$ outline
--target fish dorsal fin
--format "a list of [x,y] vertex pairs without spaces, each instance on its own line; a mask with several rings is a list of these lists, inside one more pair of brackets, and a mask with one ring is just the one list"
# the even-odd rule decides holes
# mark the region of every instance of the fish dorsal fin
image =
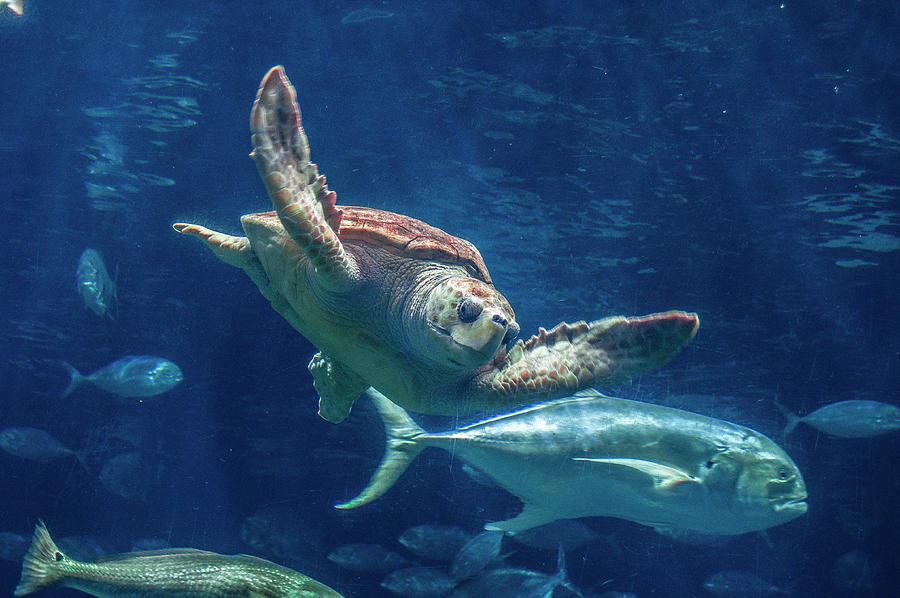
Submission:
[[245,554],[236,554],[229,557],[234,560],[239,560],[249,564],[264,565],[268,567],[275,567],[280,568],[281,566],[266,559],[257,556]]
[[182,555],[193,555],[197,556],[204,555],[218,555],[215,553],[208,551],[190,548],[171,548],[165,549],[124,553],[101,556],[91,561],[95,563],[105,563],[142,558],[149,558]]
[[671,490],[685,483],[699,483],[698,479],[676,468],[645,460],[626,458],[576,458],[572,460],[622,466],[647,475],[651,477],[656,488],[662,490]]
[[594,398],[599,397],[610,398],[606,395],[605,395],[594,388],[586,388],[575,392],[572,396],[583,398]]
[[613,398],[603,394],[593,389],[584,389],[570,396],[546,401],[534,404],[515,411],[503,414],[460,427],[455,430],[456,433],[468,431],[506,420],[521,417],[528,413],[552,410],[563,405],[575,403],[579,403],[587,399],[606,398]]

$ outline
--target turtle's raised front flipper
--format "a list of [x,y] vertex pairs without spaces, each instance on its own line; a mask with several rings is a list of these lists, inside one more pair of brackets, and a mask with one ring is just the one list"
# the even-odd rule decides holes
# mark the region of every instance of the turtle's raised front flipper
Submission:
[[484,380],[491,389],[477,397],[490,402],[490,393],[517,397],[514,402],[521,403],[520,399],[533,397],[537,400],[562,396],[586,387],[622,382],[659,367],[675,356],[694,336],[699,325],[697,314],[676,311],[638,317],[615,316],[589,323],[579,322],[572,324],[561,323],[549,331],[543,329],[526,342],[518,341],[494,375]]
[[318,174],[317,166],[311,162],[307,138],[301,124],[301,117],[295,90],[285,75],[283,67],[277,65],[264,76],[252,108],[250,121],[253,149],[250,155],[255,161],[282,224],[313,265],[322,285],[335,290],[344,288],[357,278],[353,262],[346,254],[338,237],[341,213],[335,206],[336,194],[327,188],[325,177]]
[[263,295],[271,300],[270,285],[268,277],[252,249],[248,238],[234,236],[212,230],[200,225],[184,223],[173,223],[173,229],[180,233],[189,235],[205,243],[219,259],[226,263],[243,269],[259,288]]

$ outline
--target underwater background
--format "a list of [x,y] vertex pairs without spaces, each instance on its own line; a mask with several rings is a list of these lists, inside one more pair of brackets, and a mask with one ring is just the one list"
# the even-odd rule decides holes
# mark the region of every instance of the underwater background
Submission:
[[[0,236],[0,308],[1,428],[26,426],[46,431],[77,456],[43,462],[0,451],[0,595],[11,595],[22,567],[15,536],[27,537],[40,517],[57,537],[72,536],[99,554],[165,544],[258,555],[308,574],[349,596],[389,596],[378,576],[347,571],[325,558],[336,546],[363,541],[404,552],[397,536],[416,524],[456,525],[471,533],[516,511],[517,498],[474,481],[449,452],[427,451],[382,499],[353,511],[332,508],[361,490],[382,457],[383,427],[366,400],[339,426],[320,420],[307,364],[315,349],[279,317],[246,276],[170,229],[179,220],[238,234],[240,215],[270,209],[249,151],[248,112],[262,75],[282,63],[295,86],[314,160],[342,203],[408,214],[475,243],[516,313],[524,338],[560,322],[681,309],[700,315],[698,336],[672,363],[608,394],[682,408],[755,428],[783,446],[803,472],[809,492],[808,514],[766,532],[716,540],[671,537],[629,522],[600,518],[580,520],[597,536],[566,552],[567,573],[586,596],[616,591],[646,596],[710,596],[702,583],[719,571],[746,571],[777,587],[743,595],[884,596],[896,592],[900,527],[900,433],[840,440],[803,425],[786,438],[776,400],[798,414],[854,397],[900,405],[900,5],[894,2],[812,1],[641,2],[609,1],[258,2],[26,1],[23,17],[0,7]],[[124,400],[87,385],[60,399],[70,379],[62,360],[88,373],[128,354],[161,356],[181,366],[185,381],[163,396]],[[86,247],[100,251],[118,287],[117,319],[101,318],[86,308],[75,289],[75,266]],[[557,552],[508,542],[507,564],[554,573]],[[444,429],[458,422],[417,416],[427,429]]]

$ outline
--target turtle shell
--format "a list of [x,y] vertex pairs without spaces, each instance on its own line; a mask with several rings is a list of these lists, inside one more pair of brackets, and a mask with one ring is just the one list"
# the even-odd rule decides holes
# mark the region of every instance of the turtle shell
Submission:
[[423,260],[463,266],[472,277],[479,279],[488,284],[492,284],[491,278],[481,255],[475,246],[468,241],[453,236],[442,230],[410,217],[394,213],[366,207],[340,206],[336,209],[341,213],[338,221],[339,237],[342,241],[353,240],[371,243],[395,254]]

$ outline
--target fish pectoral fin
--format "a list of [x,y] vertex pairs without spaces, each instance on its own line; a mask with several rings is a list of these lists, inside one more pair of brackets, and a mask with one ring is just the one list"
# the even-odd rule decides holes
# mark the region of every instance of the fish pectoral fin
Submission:
[[483,528],[488,531],[502,531],[507,534],[512,535],[559,519],[561,518],[538,506],[528,503],[524,503],[522,511],[516,516],[508,520],[488,523]]
[[626,458],[582,458],[574,457],[573,460],[622,466],[649,476],[653,479],[654,485],[658,490],[673,490],[685,484],[699,483],[698,479],[678,469],[668,466],[645,460]]

